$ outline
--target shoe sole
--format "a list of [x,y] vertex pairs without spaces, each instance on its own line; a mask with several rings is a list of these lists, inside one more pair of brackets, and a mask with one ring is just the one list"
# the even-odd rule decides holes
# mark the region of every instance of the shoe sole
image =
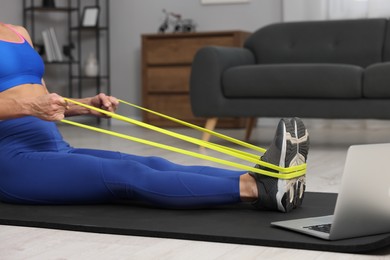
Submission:
[[[299,157],[299,159],[298,160],[304,163],[307,161],[308,152],[310,143],[309,136],[308,132],[303,122],[300,118],[293,118],[292,120],[295,127],[297,139],[297,153]],[[306,176],[302,176],[300,177],[299,177],[296,183],[296,194],[295,192],[296,198],[296,206],[299,207],[302,203],[304,197],[304,193],[306,186]]]
[[299,158],[300,161],[304,163],[306,162],[308,153],[310,140],[309,139],[309,135],[307,130],[303,122],[300,118],[293,118],[292,120],[294,125],[296,137],[297,137],[297,154],[302,158]]
[[[284,127],[283,132],[283,136],[281,153],[279,165],[282,167],[289,167],[292,161],[296,156],[296,152],[297,148],[295,130],[293,126],[290,121],[291,120],[286,119],[282,119]],[[290,180],[278,179],[277,185],[278,185],[276,196],[277,206],[279,211],[286,212],[291,211],[294,207],[294,195],[289,187]]]
[[[290,121],[291,124],[286,123],[286,120],[284,120],[286,128],[284,144],[286,148],[283,155],[285,161],[282,163],[288,167],[299,165],[305,163],[307,157],[309,145],[309,137],[308,132],[301,119],[299,118],[294,118]],[[305,187],[305,175],[297,178],[286,180],[278,179],[278,194],[277,192],[278,209],[285,212],[288,212],[300,206],[303,202]],[[286,191],[284,192],[279,192],[280,191]]]

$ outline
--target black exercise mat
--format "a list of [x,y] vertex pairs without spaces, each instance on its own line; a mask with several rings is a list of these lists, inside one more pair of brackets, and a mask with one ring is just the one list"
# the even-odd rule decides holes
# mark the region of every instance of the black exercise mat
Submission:
[[255,210],[252,206],[244,204],[206,209],[176,210],[168,209],[160,209],[137,204],[82,205],[57,206],[53,205],[46,206],[36,205],[17,205],[0,203],[0,224],[47,228],[115,234],[182,239],[255,245],[340,252],[359,253],[370,252],[388,247],[390,243],[390,233],[372,236],[334,241],[327,241],[270,226],[270,222],[294,218],[308,217],[333,214],[337,194],[329,193],[316,193],[306,192],[303,206],[288,214],[275,212]]

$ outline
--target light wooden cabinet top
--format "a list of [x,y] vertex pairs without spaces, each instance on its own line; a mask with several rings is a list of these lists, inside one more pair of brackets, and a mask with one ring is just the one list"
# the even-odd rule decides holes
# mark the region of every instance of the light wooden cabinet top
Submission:
[[169,34],[143,35],[143,46],[145,49],[144,58],[146,63],[150,65],[182,64],[190,64],[195,54],[201,47],[213,45],[218,46],[239,46],[249,34],[241,31],[228,31],[224,32],[192,33]]

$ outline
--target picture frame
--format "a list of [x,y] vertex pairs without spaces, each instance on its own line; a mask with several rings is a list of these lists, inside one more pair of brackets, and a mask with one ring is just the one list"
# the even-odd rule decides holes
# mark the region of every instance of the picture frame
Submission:
[[81,27],[96,27],[98,24],[100,10],[99,6],[86,6],[85,8],[84,6],[81,22]]

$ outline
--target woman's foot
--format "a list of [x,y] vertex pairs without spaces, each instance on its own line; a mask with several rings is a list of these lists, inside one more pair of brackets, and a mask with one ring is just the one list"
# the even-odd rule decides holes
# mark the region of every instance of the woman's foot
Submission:
[[[269,148],[261,158],[262,161],[283,167],[290,167],[306,163],[309,147],[309,135],[301,119],[296,118],[290,119],[281,119],[278,125],[274,139]],[[250,175],[255,178],[258,192],[258,198],[253,204],[256,208],[278,210],[282,212],[288,212],[295,208],[299,207],[302,203],[305,189],[305,176],[301,176],[296,178],[287,180],[275,178],[260,174],[251,172]],[[255,167],[270,171],[277,172],[263,166],[257,165]]]

